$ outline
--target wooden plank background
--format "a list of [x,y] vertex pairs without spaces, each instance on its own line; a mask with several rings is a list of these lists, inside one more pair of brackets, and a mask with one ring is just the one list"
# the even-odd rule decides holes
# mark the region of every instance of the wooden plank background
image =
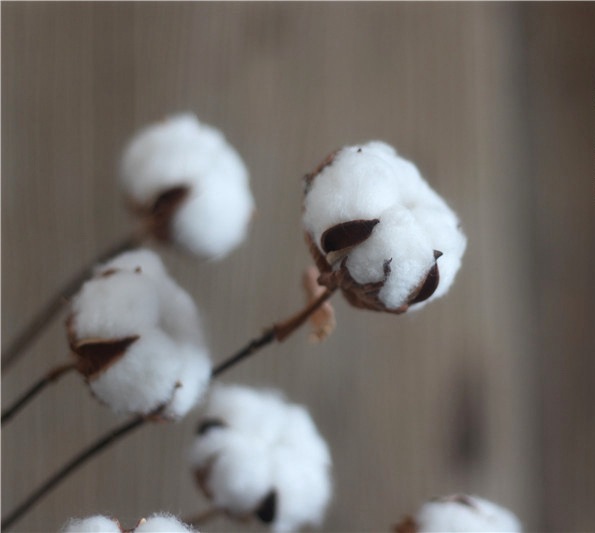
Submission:
[[[129,232],[131,225],[117,185],[117,163],[125,140],[136,128],[176,111],[193,110],[205,121],[222,129],[249,165],[258,212],[247,243],[222,263],[200,262],[171,250],[161,250],[169,268],[201,305],[214,360],[221,360],[273,322],[290,314],[302,304],[299,276],[309,262],[300,227],[301,177],[334,147],[375,138],[386,140],[417,162],[423,173],[459,212],[470,243],[459,278],[448,296],[418,314],[395,317],[354,310],[337,297],[338,329],[326,344],[311,346],[304,331],[228,373],[224,381],[279,387],[293,400],[308,406],[333,452],[335,495],[323,530],[341,532],[384,531],[429,496],[467,490],[507,505],[521,517],[528,531],[595,531],[595,362],[593,149],[595,126],[595,10],[591,4],[351,3],[2,3],[2,341],[3,347],[51,292],[99,251]],[[180,424],[143,428],[72,476],[15,526],[14,531],[55,531],[70,516],[109,512],[131,527],[140,516],[159,510],[192,515],[208,506],[194,488],[185,461],[197,413]],[[91,398],[78,376],[69,376],[38,399],[2,432],[2,506],[4,514],[84,445],[121,421]],[[2,401],[8,402],[45,370],[68,357],[62,324],[58,319],[2,381]],[[208,526],[209,532],[239,529],[222,519]]]

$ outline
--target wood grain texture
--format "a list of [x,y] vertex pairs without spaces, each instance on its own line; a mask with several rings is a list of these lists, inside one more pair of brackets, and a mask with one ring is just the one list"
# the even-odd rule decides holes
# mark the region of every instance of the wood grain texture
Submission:
[[[258,211],[247,243],[224,261],[213,264],[159,248],[171,272],[199,302],[214,360],[220,361],[277,319],[287,317],[302,304],[301,273],[310,262],[300,227],[301,178],[335,147],[367,139],[385,139],[413,161],[460,214],[470,242],[461,273],[449,295],[416,315],[392,316],[355,310],[336,297],[338,328],[326,344],[310,346],[304,331],[226,374],[224,381],[283,388],[290,399],[307,405],[333,450],[335,494],[323,531],[384,531],[428,497],[456,491],[471,491],[513,508],[531,530],[554,530],[569,522],[574,530],[592,528],[593,480],[570,455],[574,453],[593,471],[593,445],[570,443],[580,427],[593,437],[593,391],[586,373],[593,332],[575,338],[576,321],[594,320],[584,298],[594,287],[592,278],[580,277],[584,292],[576,291],[564,317],[544,310],[567,296],[562,253],[581,261],[583,276],[592,257],[593,206],[578,185],[578,169],[562,183],[552,169],[560,160],[544,127],[566,126],[558,141],[572,154],[572,142],[581,142],[566,114],[545,118],[551,106],[564,105],[586,132],[593,132],[593,116],[578,111],[592,103],[585,90],[561,101],[554,84],[544,91],[541,77],[585,69],[581,62],[567,66],[577,50],[558,50],[546,68],[539,55],[581,26],[582,47],[593,47],[593,37],[584,30],[593,13],[557,7],[573,21],[562,25],[550,11],[510,4],[308,3],[2,3],[2,289],[3,345],[50,293],[96,253],[128,232],[132,223],[124,209],[116,179],[118,159],[126,139],[138,127],[172,112],[190,109],[225,132],[250,167]],[[157,509],[192,516],[208,506],[193,486],[185,461],[197,413],[180,424],[147,426],[78,472],[19,522],[14,531],[56,531],[68,517],[110,512],[128,526]],[[2,432],[2,505],[4,513],[84,445],[121,421],[92,399],[74,374],[37,400]],[[49,367],[67,358],[65,334],[58,319],[2,381],[2,401],[9,401]],[[567,360],[567,346],[577,358],[563,375],[564,402],[556,404],[561,390],[549,380]],[[565,226],[577,233],[588,226],[580,241],[565,239]],[[238,530],[220,519],[208,531]],[[554,260],[564,275],[551,284]],[[548,168],[552,192],[540,180]],[[544,512],[564,492],[555,512]],[[574,218],[574,201],[581,201],[580,217]]]

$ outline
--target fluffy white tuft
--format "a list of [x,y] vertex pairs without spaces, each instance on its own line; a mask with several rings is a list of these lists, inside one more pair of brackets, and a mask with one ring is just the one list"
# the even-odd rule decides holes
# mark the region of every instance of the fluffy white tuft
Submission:
[[61,533],[121,533],[120,527],[117,521],[101,515],[94,516],[82,519],[71,519],[65,524],[61,530]]
[[272,525],[274,531],[294,531],[304,526],[320,524],[331,496],[332,490],[330,476],[331,459],[327,445],[320,435],[306,410],[301,406],[287,403],[279,393],[273,391],[255,390],[246,387],[219,385],[212,390],[204,415],[204,421],[221,421],[224,427],[215,425],[199,433],[190,454],[193,467],[206,473],[206,489],[216,506],[238,515],[254,513],[273,491],[277,496]]
[[189,194],[172,218],[170,229],[170,239],[193,253],[210,258],[223,257],[240,244],[245,238],[254,207],[254,201],[250,190],[248,173],[242,159],[219,131],[198,121],[195,115],[188,113],[173,116],[159,123],[144,128],[131,140],[123,154],[121,167],[122,183],[126,193],[133,203],[146,210],[150,209],[159,196],[170,189],[187,186]]
[[[414,290],[422,284],[434,264],[434,249],[444,254],[437,260],[440,282],[432,295],[423,301],[411,304],[410,309],[421,308],[428,302],[445,294],[453,282],[466,246],[466,239],[460,229],[458,218],[441,197],[432,190],[412,163],[399,156],[391,146],[377,140],[363,145],[345,147],[337,152],[333,159],[311,180],[304,201],[304,226],[322,255],[326,253],[321,244],[321,238],[326,230],[346,222],[360,220],[379,220],[368,238],[347,251],[346,269],[358,284],[385,282],[378,296],[386,308],[393,310],[407,303]],[[386,274],[385,264],[390,267],[390,273]],[[340,268],[338,263],[329,266]]]
[[148,414],[160,408],[164,408],[163,417],[174,419],[184,416],[202,397],[208,386],[211,367],[208,351],[204,345],[198,313],[192,298],[169,277],[159,257],[147,249],[123,254],[98,267],[94,278],[86,282],[73,300],[69,334],[75,352],[84,358],[86,354],[77,352],[76,347],[82,341],[108,342],[129,337],[137,337],[126,349],[124,355],[89,378],[89,386],[97,398],[118,412]]
[[134,529],[134,533],[198,533],[196,530],[184,524],[173,515],[159,513],[152,515]]
[[489,501],[475,496],[454,496],[435,501],[431,501],[424,504],[416,515],[415,520],[419,533],[442,533],[447,531],[453,533],[520,533],[523,529],[517,517],[508,510]]

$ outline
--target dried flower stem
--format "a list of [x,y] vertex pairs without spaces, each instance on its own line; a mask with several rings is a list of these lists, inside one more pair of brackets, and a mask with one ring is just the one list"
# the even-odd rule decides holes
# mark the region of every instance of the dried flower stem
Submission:
[[[113,430],[79,454],[35,491],[2,521],[1,529],[4,530],[9,527],[26,513],[33,505],[70,474],[99,452],[113,444],[122,437],[152,418],[150,417],[136,416],[122,426]],[[327,289],[324,293],[299,312],[285,321],[275,324],[264,332],[260,337],[252,341],[248,345],[213,369],[211,379],[216,377],[268,344],[275,340],[282,342],[300,327],[333,293],[335,289]]]
[[334,292],[335,289],[327,289],[316,299],[299,312],[285,321],[277,323],[268,329],[259,337],[253,340],[238,352],[214,368],[212,372],[212,378],[216,377],[265,346],[276,340],[281,343],[307,321],[309,316],[313,314],[323,303],[327,301]]
[[1,418],[1,424],[2,426],[11,419],[30,401],[48,385],[56,381],[65,374],[75,369],[76,365],[75,363],[66,363],[58,366],[52,369],[36,382],[9,407],[3,411]]
[[80,453],[57,472],[35,491],[3,520],[1,526],[2,531],[6,530],[27,512],[33,505],[71,473],[86,462],[86,461],[124,436],[145,423],[148,420],[142,416],[136,416],[121,426],[111,431],[105,436]]
[[38,335],[42,332],[52,319],[62,308],[65,300],[69,299],[77,292],[84,281],[91,275],[94,265],[105,261],[118,254],[131,249],[138,245],[140,241],[137,235],[133,235],[112,246],[99,255],[88,265],[83,268],[60,289],[30,321],[16,336],[7,349],[2,352],[2,375],[17,360],[19,356]]

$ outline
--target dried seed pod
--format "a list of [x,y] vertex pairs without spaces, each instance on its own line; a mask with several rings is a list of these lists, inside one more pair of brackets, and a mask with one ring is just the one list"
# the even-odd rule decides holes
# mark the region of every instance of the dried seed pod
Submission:
[[459,268],[466,245],[457,217],[444,201],[425,182],[413,164],[398,156],[392,147],[380,142],[371,142],[364,145],[347,147],[332,153],[313,173],[307,175],[303,217],[307,242],[321,275],[319,282],[329,288],[340,288],[349,302],[359,308],[398,313],[422,307],[426,303],[445,294],[450,287]]
[[491,502],[478,497],[458,494],[448,496],[434,499],[424,504],[413,517],[409,516],[403,519],[394,529],[394,533],[438,533],[447,531],[451,533],[520,533],[523,529],[517,517],[508,510]]
[[330,469],[330,457],[327,445],[319,434],[306,410],[300,406],[287,403],[277,392],[252,390],[246,387],[217,385],[212,391],[190,455],[191,463],[198,486],[217,508],[224,510],[235,518],[242,520],[249,516],[256,517],[276,531],[295,531],[306,525],[320,524],[331,494]]
[[244,240],[254,209],[254,202],[249,186],[248,173],[241,158],[218,130],[199,122],[193,114],[187,113],[170,117],[162,122],[146,127],[134,136],[124,151],[121,167],[122,184],[130,207],[142,220],[146,231],[162,242],[172,242],[193,253],[208,258],[219,258],[226,255]]

